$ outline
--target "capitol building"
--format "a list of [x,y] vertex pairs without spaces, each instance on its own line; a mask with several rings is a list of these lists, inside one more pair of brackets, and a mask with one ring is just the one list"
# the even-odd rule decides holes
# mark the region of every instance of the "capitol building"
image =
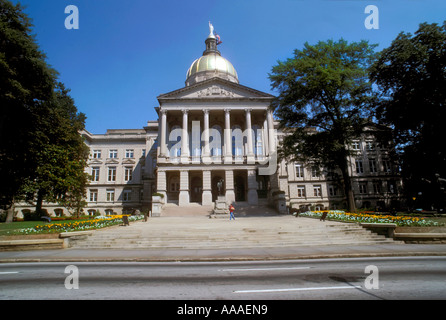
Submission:
[[[165,209],[173,210],[193,206],[198,210],[207,210],[210,214],[215,207],[217,199],[224,199],[225,203],[262,209],[268,207],[285,214],[289,208],[306,209],[337,209],[345,207],[345,196],[330,172],[309,167],[302,164],[277,159],[277,152],[284,134],[269,108],[274,96],[240,84],[236,68],[218,51],[218,41],[212,30],[205,40],[205,49],[201,57],[195,60],[187,70],[184,87],[158,96],[157,119],[148,121],[144,128],[136,129],[108,130],[105,134],[92,134],[87,131],[81,132],[90,151],[90,156],[86,170],[92,176],[87,191],[85,214],[97,214],[106,215],[116,213],[150,212],[154,215],[162,216]],[[357,208],[386,208],[398,206],[401,196],[399,192],[401,181],[390,159],[388,147],[377,143],[370,134],[358,138],[351,147],[357,154],[349,160]],[[45,207],[50,215],[68,214],[67,209],[48,203]]]

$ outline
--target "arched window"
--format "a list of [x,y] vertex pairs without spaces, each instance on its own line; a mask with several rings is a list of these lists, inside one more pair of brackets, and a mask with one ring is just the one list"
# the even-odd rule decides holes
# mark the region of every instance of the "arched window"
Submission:
[[199,121],[192,121],[192,129],[189,135],[189,143],[192,159],[194,161],[199,161],[201,156],[202,148],[202,143],[201,136],[202,138],[202,133],[200,129]]
[[182,130],[180,126],[173,126],[170,132],[169,137],[169,154],[171,158],[175,159],[180,157],[181,155],[181,138]]
[[220,126],[216,125],[214,125],[209,131],[209,145],[211,157],[216,158],[221,157],[222,155],[222,130]]
[[263,149],[263,131],[261,127],[257,125],[255,125],[252,127],[253,131],[253,138],[254,150],[254,154],[259,158],[263,157],[264,154]]
[[239,159],[243,157],[243,133],[240,127],[240,126],[237,125],[232,127],[232,155],[233,155],[235,159]]

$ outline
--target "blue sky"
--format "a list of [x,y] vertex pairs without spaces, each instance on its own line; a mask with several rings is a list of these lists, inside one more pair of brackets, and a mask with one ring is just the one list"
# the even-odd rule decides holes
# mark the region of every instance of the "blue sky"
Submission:
[[[60,80],[70,89],[78,110],[87,115],[86,129],[93,133],[104,133],[108,129],[142,128],[150,120],[158,119],[154,107],[158,106],[157,96],[184,87],[186,72],[194,60],[202,55],[205,48],[204,41],[209,33],[208,20],[212,22],[223,43],[219,49],[224,57],[230,61],[238,72],[240,84],[272,94],[268,73],[277,62],[292,57],[294,49],[301,49],[306,41],[312,44],[330,39],[336,40],[343,38],[349,41],[369,40],[371,44],[379,44],[377,51],[387,47],[400,31],[414,33],[421,22],[442,23],[446,18],[446,1],[442,0],[268,0],[159,0],[12,0],[27,6],[25,12],[33,19],[34,29],[39,46],[47,54],[47,62],[60,73]],[[79,8],[79,30],[69,30],[65,28],[65,9],[70,4]],[[367,5],[375,5],[379,10],[379,30],[367,30],[363,24],[368,15],[364,11]]]

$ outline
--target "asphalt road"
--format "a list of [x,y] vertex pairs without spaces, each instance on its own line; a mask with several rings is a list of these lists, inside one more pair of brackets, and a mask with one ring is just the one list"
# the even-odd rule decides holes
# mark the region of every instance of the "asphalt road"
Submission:
[[[158,262],[136,263],[132,262],[110,263],[42,263],[0,264],[0,300],[32,300],[36,299],[89,300],[129,299],[136,300],[156,299],[169,300],[243,300],[256,301],[302,299],[332,299],[339,300],[348,299],[367,300],[446,299],[446,257],[394,257],[390,258],[365,258],[241,262],[176,262],[164,263]],[[198,309],[189,311],[201,312],[206,310]]]

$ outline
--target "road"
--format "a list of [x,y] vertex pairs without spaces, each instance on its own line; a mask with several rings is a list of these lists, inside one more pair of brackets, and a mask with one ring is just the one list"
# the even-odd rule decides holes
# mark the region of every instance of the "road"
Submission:
[[409,299],[446,299],[446,257],[410,257],[384,258],[329,259],[243,262],[159,262],[137,263],[130,262],[110,263],[46,263],[0,264],[0,300],[37,299],[88,300],[92,299],[107,300],[112,299],[213,300],[265,300],[316,299],[402,300]]

